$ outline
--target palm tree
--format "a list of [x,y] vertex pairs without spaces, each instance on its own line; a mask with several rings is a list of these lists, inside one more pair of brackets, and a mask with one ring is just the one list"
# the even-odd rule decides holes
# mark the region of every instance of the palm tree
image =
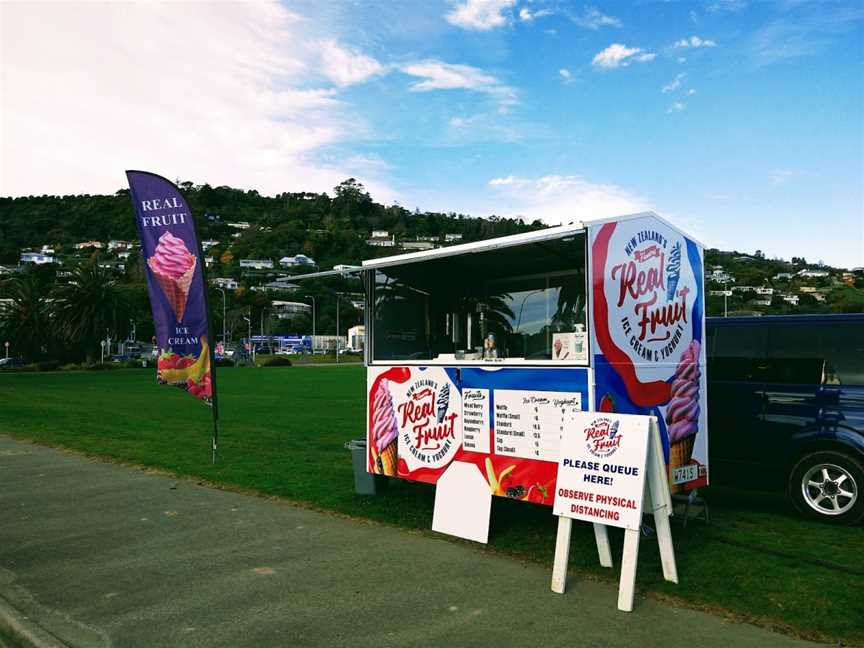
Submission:
[[49,304],[44,286],[36,276],[28,273],[11,279],[6,283],[6,295],[12,301],[0,303],[0,334],[3,342],[8,341],[16,354],[31,360],[39,360],[50,345],[51,320]]
[[54,315],[57,328],[67,344],[86,357],[88,363],[92,362],[101,341],[108,335],[114,338],[127,333],[129,317],[132,313],[131,301],[115,276],[110,270],[101,268],[95,263],[87,263],[73,270],[69,283],[58,288],[54,295]]

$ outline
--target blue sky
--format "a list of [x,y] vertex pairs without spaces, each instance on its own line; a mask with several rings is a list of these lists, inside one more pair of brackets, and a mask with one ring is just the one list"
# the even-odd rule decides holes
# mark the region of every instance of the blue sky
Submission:
[[423,209],[538,218],[554,223],[654,208],[710,246],[851,266],[864,265],[864,107],[864,7],[858,2],[709,0],[705,2],[572,3],[518,0],[461,0],[452,2],[264,2],[255,4],[79,5],[3,5],[2,190],[2,194],[107,192],[122,186],[122,169],[140,166],[181,179],[253,188],[265,193],[328,189],[345,176],[359,177],[377,199]]

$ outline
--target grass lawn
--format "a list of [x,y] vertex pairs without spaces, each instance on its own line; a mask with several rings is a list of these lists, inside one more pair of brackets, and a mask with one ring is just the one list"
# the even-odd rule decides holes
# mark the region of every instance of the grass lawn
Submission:
[[[210,459],[210,411],[181,391],[156,385],[152,370],[0,374],[0,434],[61,446],[283,497],[323,509],[430,533],[434,488],[395,479],[379,497],[354,496],[351,460],[343,442],[364,436],[365,369],[360,366],[339,367],[234,368],[219,371],[221,415],[220,462],[214,467]],[[780,497],[713,489],[706,492],[711,508],[711,525],[696,521],[673,527],[681,584],[664,583],[655,542],[643,539],[637,585],[644,594],[672,598],[710,611],[727,610],[739,617],[803,636],[864,645],[864,527],[830,527],[797,518]],[[550,508],[494,498],[489,549],[549,565],[551,573],[556,524]],[[619,572],[598,567],[590,524],[574,524],[570,567],[584,576],[615,582]],[[618,566],[623,533],[612,531],[613,548]]]

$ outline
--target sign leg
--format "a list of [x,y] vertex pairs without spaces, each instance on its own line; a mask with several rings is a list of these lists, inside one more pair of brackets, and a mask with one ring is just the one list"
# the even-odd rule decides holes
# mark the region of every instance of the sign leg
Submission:
[[677,584],[678,582],[677,568],[671,532],[671,527],[667,513],[662,510],[654,512],[655,525],[660,553],[664,579]]
[[636,569],[638,561],[638,553],[641,530],[625,529],[623,553],[619,585],[618,610],[629,612],[633,610],[633,606],[635,590]]
[[567,570],[569,559],[570,540],[572,523],[571,518],[559,517],[559,521],[558,528],[551,586],[552,591],[561,594],[565,592]]
[[613,561],[611,553],[611,549],[608,537],[608,531],[605,525],[594,523],[593,526],[599,559],[601,566],[609,568],[613,567]]

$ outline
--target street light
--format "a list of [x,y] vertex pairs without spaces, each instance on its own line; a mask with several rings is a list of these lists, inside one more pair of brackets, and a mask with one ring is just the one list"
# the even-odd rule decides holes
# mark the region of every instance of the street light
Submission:
[[336,324],[336,364],[339,364],[340,336],[339,338],[339,309],[340,295],[341,294],[337,293],[337,301]]
[[315,315],[316,305],[315,298],[310,295],[309,297],[312,301],[312,324],[313,346],[313,351],[314,353],[314,348],[316,333],[316,320]]
[[222,339],[223,347],[227,344],[226,339],[226,295],[223,289],[217,286],[217,290],[222,294],[223,300],[223,326]]

